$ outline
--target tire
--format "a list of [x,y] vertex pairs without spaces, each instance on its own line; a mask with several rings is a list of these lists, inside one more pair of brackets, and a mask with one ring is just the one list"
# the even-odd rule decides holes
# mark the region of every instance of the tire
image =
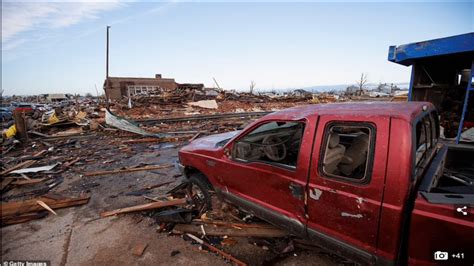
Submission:
[[201,201],[202,201],[201,208],[200,212],[203,213],[208,210],[212,210],[212,204],[210,191],[212,191],[212,185],[209,183],[204,175],[200,173],[195,173],[189,176],[188,182],[190,186],[191,190],[195,190],[198,194],[200,202]]

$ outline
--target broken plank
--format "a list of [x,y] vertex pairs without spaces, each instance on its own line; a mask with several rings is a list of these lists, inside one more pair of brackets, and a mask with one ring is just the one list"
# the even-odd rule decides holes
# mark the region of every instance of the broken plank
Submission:
[[220,226],[232,228],[251,228],[272,229],[276,229],[276,227],[270,224],[262,223],[248,223],[250,224],[244,223],[240,223],[228,222],[224,221],[210,220],[194,219],[193,222],[195,224],[207,224]]
[[154,138],[148,138],[134,139],[122,141],[123,144],[130,144],[149,143],[157,143],[170,142],[174,142],[182,140],[186,138],[185,136],[180,136],[178,137],[172,137]]
[[48,152],[48,150],[44,150],[40,151],[32,155],[33,158],[36,158],[41,156]]
[[44,208],[48,211],[57,216],[57,213],[47,205],[47,204],[40,200],[37,200],[37,204]]
[[117,170],[100,171],[85,173],[84,176],[93,176],[104,175],[122,173],[133,172],[140,171],[144,171],[161,169],[173,167],[173,165],[158,165],[156,166],[149,166],[137,168],[115,169]]
[[50,208],[55,209],[63,208],[80,205],[86,204],[89,200],[91,196],[82,196],[82,197],[62,199],[60,200],[51,199],[46,197],[42,197],[34,199],[28,200],[3,203],[0,206],[0,212],[2,219],[5,217],[19,215],[31,212],[41,211],[45,209],[36,203],[39,200],[47,204]]
[[81,158],[77,158],[73,160],[65,163],[63,166],[64,168],[68,168],[77,162],[81,160]]
[[2,176],[7,174],[18,169],[20,169],[28,167],[34,164],[36,162],[33,160],[28,160],[6,169],[1,172],[0,175]]
[[49,135],[35,131],[28,131],[28,133],[42,137],[47,138],[51,137],[51,135]]
[[189,233],[186,235],[198,243],[206,247],[211,251],[216,253],[229,260],[240,266],[242,266],[247,265],[247,264],[237,259],[231,255],[211,245],[207,243],[203,240]]
[[198,132],[188,141],[191,142],[200,136],[202,132]]
[[42,212],[37,212],[24,214],[16,216],[2,217],[1,222],[1,226],[3,226],[21,223],[46,217],[49,213],[45,211],[40,211]]
[[37,178],[35,179],[17,180],[12,182],[11,184],[14,185],[30,185],[40,183],[48,179],[49,178]]
[[3,179],[0,184],[0,191],[2,191],[7,187],[8,187],[9,184],[12,183],[13,179],[7,178],[9,179]]
[[139,257],[142,256],[143,253],[148,246],[148,244],[146,243],[140,243],[136,245],[133,249],[132,254]]
[[[215,226],[203,225],[206,235],[211,236],[218,236],[241,237],[283,237],[288,235],[288,233],[284,231],[277,228],[245,228],[243,227],[239,229],[235,228],[219,227]],[[199,225],[191,224],[178,224],[173,228],[173,233],[179,234],[184,233],[192,233],[194,234],[203,235],[202,229]]]
[[164,207],[172,206],[176,206],[186,204],[187,200],[185,199],[174,199],[176,200],[164,201],[159,201],[151,203],[122,208],[110,211],[108,211],[101,213],[101,217],[106,217],[118,214],[149,210],[156,209]]
[[139,139],[134,139],[126,140],[122,141],[122,143],[126,144],[130,144],[147,143],[156,143],[163,142],[165,141],[161,138],[143,138]]

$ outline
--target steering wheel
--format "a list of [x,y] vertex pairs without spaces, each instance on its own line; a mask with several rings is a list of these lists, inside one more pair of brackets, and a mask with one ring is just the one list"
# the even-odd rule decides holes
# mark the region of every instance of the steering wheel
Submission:
[[284,159],[286,157],[287,153],[286,147],[282,141],[279,136],[273,135],[268,135],[262,140],[263,148],[263,150],[266,156],[270,159],[274,161],[280,161]]

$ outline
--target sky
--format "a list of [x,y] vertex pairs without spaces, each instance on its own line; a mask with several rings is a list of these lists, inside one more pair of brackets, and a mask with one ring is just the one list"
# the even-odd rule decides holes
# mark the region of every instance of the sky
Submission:
[[387,61],[389,45],[397,45],[466,33],[474,31],[474,2],[354,2],[302,2],[298,3],[280,2],[108,2],[34,2],[2,1],[2,87],[5,95],[29,95],[47,93],[96,93],[96,88],[101,93],[105,75],[106,26],[110,24],[110,76],[151,77],[158,73],[182,83],[201,83],[214,88],[214,77],[222,88],[242,90],[247,89],[252,79],[256,84],[256,89],[278,89],[355,83],[362,73],[367,73],[369,82],[374,83],[384,82],[391,83],[409,82],[411,69]]

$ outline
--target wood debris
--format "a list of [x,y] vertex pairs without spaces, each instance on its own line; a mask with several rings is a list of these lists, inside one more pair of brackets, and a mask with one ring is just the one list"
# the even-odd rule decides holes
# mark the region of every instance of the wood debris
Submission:
[[147,247],[148,247],[148,243],[140,243],[136,245],[135,246],[133,249],[132,254],[139,257],[142,256],[142,255]]
[[123,208],[118,209],[101,213],[101,217],[106,217],[124,213],[136,212],[140,211],[144,211],[162,208],[165,207],[182,205],[187,203],[187,199],[173,199],[175,200],[165,201],[159,201],[145,204],[139,205]]
[[121,173],[133,172],[140,171],[144,171],[155,170],[173,167],[173,165],[157,165],[153,166],[149,166],[136,168],[130,168],[111,170],[105,171],[89,172],[84,174],[84,176],[92,176],[105,175]]
[[247,264],[227,253],[207,243],[203,240],[193,235],[188,233],[186,235],[198,243],[204,246],[210,250],[211,251],[216,253],[229,260],[237,265],[242,266],[247,265]]
[[26,168],[34,164],[36,162],[33,160],[28,160],[11,167],[4,170],[0,173],[0,176],[3,176],[13,171],[20,169]]
[[89,200],[91,196],[84,196],[73,198],[58,199],[54,199],[44,196],[39,198],[35,199],[21,201],[2,203],[0,206],[0,213],[3,220],[6,217],[11,217],[29,213],[36,212],[44,210],[45,209],[36,202],[41,201],[48,205],[52,209],[57,209],[64,208],[86,204]]
[[47,205],[47,204],[40,200],[35,201],[42,207],[46,209],[48,211],[57,216],[57,213]]
[[40,183],[48,179],[49,178],[38,178],[34,179],[16,180],[14,182],[13,179],[8,178],[13,181],[11,184],[14,185],[20,186],[25,185],[31,185]]
[[[243,237],[263,237],[267,238],[278,237],[283,237],[288,235],[287,232],[277,228],[261,228],[243,227],[239,229],[230,225],[226,226],[215,226],[204,224],[199,225],[193,224],[178,224],[173,228],[173,233],[177,234],[190,233],[200,235],[204,235],[203,230],[205,233],[205,235],[212,236],[220,236]],[[201,229],[204,228],[204,230]]]

